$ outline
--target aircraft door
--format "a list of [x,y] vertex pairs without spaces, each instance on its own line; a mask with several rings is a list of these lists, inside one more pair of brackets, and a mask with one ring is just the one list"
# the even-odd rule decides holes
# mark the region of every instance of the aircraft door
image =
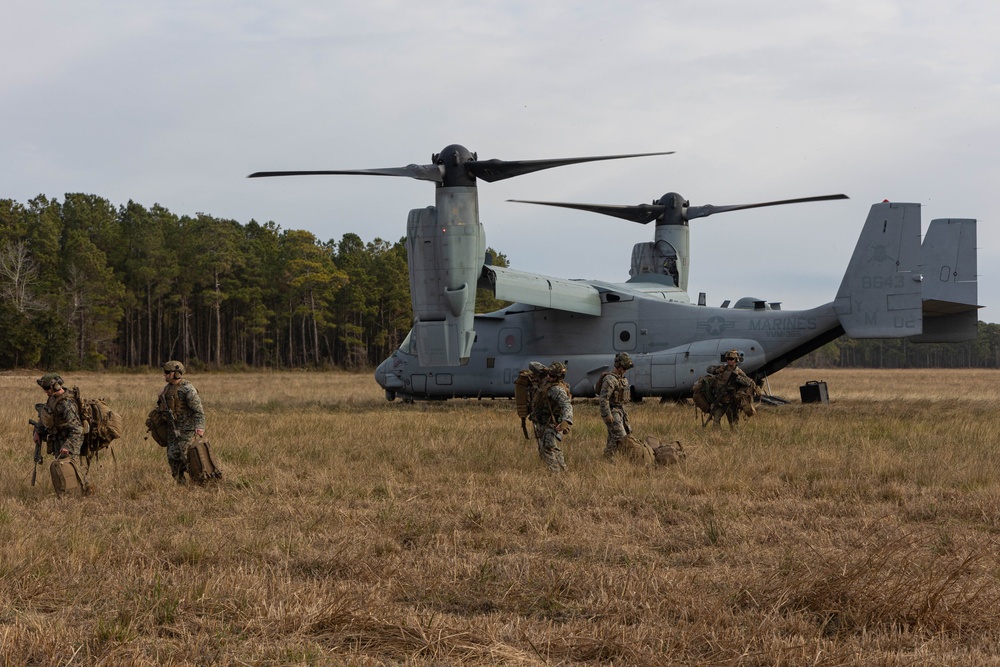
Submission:
[[635,322],[619,322],[614,324],[614,347],[615,351],[634,351],[637,346],[637,330]]
[[651,369],[650,385],[655,389],[672,389],[676,387],[676,355],[671,354],[667,355],[657,356],[652,360]]
[[671,353],[658,353],[651,355],[640,355],[635,358],[635,366],[629,373],[634,392],[638,396],[656,395],[665,390],[672,390],[677,388],[677,354]]

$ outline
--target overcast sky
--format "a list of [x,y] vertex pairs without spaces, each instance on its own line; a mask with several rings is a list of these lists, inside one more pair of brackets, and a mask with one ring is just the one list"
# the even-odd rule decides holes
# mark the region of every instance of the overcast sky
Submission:
[[0,54],[0,196],[24,203],[40,194],[61,200],[70,191],[102,196],[114,203],[160,204],[179,215],[198,213],[309,230],[325,241],[355,232],[364,240],[402,238],[408,210],[433,204],[433,184],[408,179],[349,176],[247,180],[257,170],[377,168],[429,163],[432,154],[455,142],[485,158],[532,159],[674,150],[676,155],[570,166],[480,186],[480,209],[489,245],[506,254],[514,268],[562,277],[625,281],[633,243],[652,240],[653,228],[593,214],[507,203],[510,198],[617,204],[639,204],[676,190],[696,205],[741,203],[839,193],[852,199],[721,214],[692,222],[691,293],[706,292],[710,306],[746,295],[783,303],[784,308],[808,308],[833,299],[870,205],[883,199],[921,203],[924,229],[933,217],[978,218],[980,319],[999,320],[1000,205],[995,194],[1000,181],[1000,3],[924,0],[619,1],[297,0],[293,2],[199,1],[34,0],[5,6]]

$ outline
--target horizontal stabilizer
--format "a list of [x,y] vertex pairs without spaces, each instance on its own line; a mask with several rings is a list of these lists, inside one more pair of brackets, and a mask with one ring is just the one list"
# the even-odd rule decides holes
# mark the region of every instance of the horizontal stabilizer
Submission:
[[920,204],[883,202],[872,206],[834,303],[834,309],[846,334],[854,338],[891,338],[908,337],[922,333],[921,279],[920,268]]
[[493,290],[497,299],[595,316],[602,314],[600,294],[596,288],[586,282],[554,278],[502,267],[485,265],[482,276]]
[[[973,308],[963,312],[929,316],[925,310],[922,334],[909,337],[909,341],[919,343],[954,343],[974,340],[978,335],[978,311]],[[934,303],[925,301],[923,306]]]

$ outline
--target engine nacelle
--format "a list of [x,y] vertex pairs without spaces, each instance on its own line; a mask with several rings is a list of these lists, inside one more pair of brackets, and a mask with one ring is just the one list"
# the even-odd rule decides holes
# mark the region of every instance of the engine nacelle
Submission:
[[475,290],[484,260],[486,243],[483,227],[478,221],[478,206],[474,187],[442,187],[437,190],[437,207],[410,210],[407,227],[407,245],[416,350],[421,364],[427,366],[459,366],[468,362],[475,336],[474,326]]

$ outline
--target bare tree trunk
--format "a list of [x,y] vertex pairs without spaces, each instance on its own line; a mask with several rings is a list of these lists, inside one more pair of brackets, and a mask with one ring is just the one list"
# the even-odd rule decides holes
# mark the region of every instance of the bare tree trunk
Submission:
[[300,327],[300,331],[303,354],[302,362],[304,366],[308,366],[309,362],[309,357],[306,332],[307,330],[307,319],[304,315],[301,319]]
[[42,303],[34,296],[34,286],[38,278],[38,267],[31,258],[26,244],[22,239],[14,242],[7,242],[0,252],[0,297],[10,302],[18,313],[24,313],[42,308]]
[[294,339],[293,318],[294,320],[293,310],[291,306],[291,302],[289,302],[289,316],[288,339],[288,362],[289,368],[294,367],[294,360],[293,343]]
[[317,366],[320,364],[320,353],[318,327],[317,325],[315,299],[313,290],[310,290],[309,294],[310,308],[312,318],[312,329],[314,349],[314,359]]
[[221,333],[222,329],[221,316],[221,289],[219,275],[217,269],[214,274],[215,301],[214,306],[216,324],[215,347],[215,362],[217,366],[221,366],[222,362],[221,349]]
[[153,323],[152,310],[151,287],[147,282],[147,344],[146,363],[147,367],[151,367],[153,364]]

